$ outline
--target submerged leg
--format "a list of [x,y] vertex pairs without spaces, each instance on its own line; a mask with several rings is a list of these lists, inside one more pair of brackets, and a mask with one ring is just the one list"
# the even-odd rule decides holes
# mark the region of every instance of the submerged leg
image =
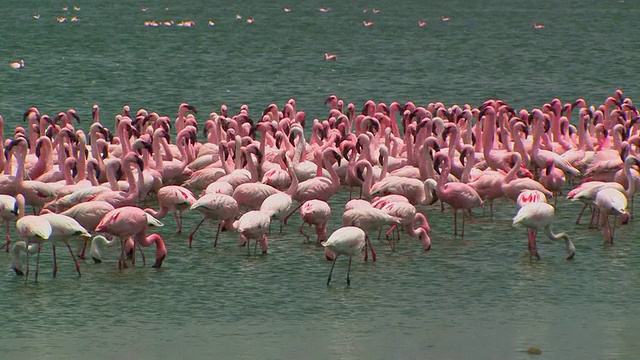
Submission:
[[350,283],[350,268],[352,260],[352,258],[350,255],[349,260],[347,276],[347,284],[349,287]]
[[[196,232],[198,229],[202,224],[205,220],[206,218],[203,217],[203,218],[197,225],[194,230],[190,233],[189,238],[189,248],[193,247],[192,246],[193,237]],[[217,242],[217,238],[216,236],[216,240]],[[214,246],[215,248],[215,245]]]
[[337,255],[336,255],[333,261],[332,265],[328,278],[327,282],[327,286],[329,286],[331,280],[332,274],[332,272],[334,268],[336,261],[338,257]]

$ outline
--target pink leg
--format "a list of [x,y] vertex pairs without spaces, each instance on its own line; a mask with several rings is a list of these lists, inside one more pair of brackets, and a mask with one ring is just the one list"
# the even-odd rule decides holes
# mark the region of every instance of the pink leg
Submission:
[[457,235],[457,210],[455,209],[453,209],[454,215],[454,235]]
[[306,240],[303,242],[306,243],[309,241],[309,236],[305,233],[303,231],[303,227],[306,223],[307,222],[303,221],[299,229],[300,235],[301,233],[304,237],[305,235]]
[[366,241],[367,243],[368,241],[372,256],[372,261],[376,261],[376,254],[373,246],[367,234],[366,239]]
[[612,236],[610,228],[609,220],[609,216],[605,216],[603,219],[603,236],[605,244],[612,244]]
[[138,250],[140,251],[141,257],[143,262],[143,266],[146,266],[146,257],[144,253],[140,244],[141,243],[137,243]]
[[[190,233],[189,238],[189,248],[193,247],[192,246],[193,237],[196,232],[198,229],[202,224],[205,220],[207,218],[203,218],[198,224],[192,232]],[[216,240],[217,242],[217,238],[216,236]],[[219,226],[218,229],[220,228]],[[215,248],[215,245],[214,246]]]
[[536,236],[537,231],[534,229],[528,229],[528,235],[529,239],[528,240],[528,244],[530,255],[530,261],[534,255],[540,261],[540,257],[537,251]]
[[[52,244],[52,251],[54,264],[53,269],[53,277],[56,277],[57,273],[57,262],[56,253],[56,249],[55,245]],[[37,272],[36,273],[37,275]]]
[[176,223],[178,227],[177,234],[180,234],[182,230],[181,223],[181,222],[175,209],[173,212]]
[[390,227],[390,228],[386,233],[386,238],[388,239],[390,234],[395,230],[397,226],[394,223],[394,225]]
[[464,237],[465,223],[465,218],[464,209],[462,212],[462,229],[461,236]]
[[[41,243],[38,249],[36,263],[35,280],[36,284],[37,282],[37,281],[39,270],[39,259],[41,248]],[[27,253],[28,255],[28,251],[27,249]],[[28,247],[27,248],[28,250]]]
[[301,207],[303,203],[301,203],[286,216],[284,220],[284,224],[286,224],[290,216],[291,216]]
[[584,205],[578,216],[577,220],[576,221],[577,226],[580,222],[580,220],[584,212],[588,205],[589,204],[584,204]]
[[125,262],[125,256],[124,245],[124,241],[123,239],[119,239],[121,240],[121,252],[118,264],[118,270],[121,270]]
[[73,253],[71,246],[68,243],[67,245],[68,249],[74,261],[77,273],[78,273],[79,277],[81,277],[80,265],[79,264],[76,258]]
[[[5,229],[6,241],[5,245],[2,246],[5,247],[6,247],[6,251],[8,254],[9,250],[9,246],[11,242],[9,232],[9,222],[5,222],[4,225]],[[1,250],[1,246],[0,248]]]
[[79,258],[84,260],[85,258],[85,254],[86,248],[88,241],[89,240],[84,240],[83,245],[83,246],[79,255],[78,256]]

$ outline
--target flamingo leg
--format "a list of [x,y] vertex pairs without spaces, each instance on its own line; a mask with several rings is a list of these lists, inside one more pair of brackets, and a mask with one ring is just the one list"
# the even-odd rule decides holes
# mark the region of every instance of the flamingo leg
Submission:
[[135,237],[133,237],[133,241],[132,252],[131,264],[132,266],[135,265],[135,261],[136,255],[135,257],[136,250],[135,252],[137,241]]
[[613,218],[613,226],[611,228],[611,244],[613,244],[614,237],[617,223],[618,216],[616,213]]
[[582,209],[579,213],[578,217],[576,221],[576,225],[579,225],[580,221],[581,218],[586,208],[587,208],[588,204],[584,204],[583,208]]
[[[37,284],[37,280],[39,271],[39,259],[41,248],[41,244],[38,249],[36,260],[36,266],[35,277],[35,281]],[[28,247],[26,248],[28,249]],[[27,251],[28,254],[28,250]]]
[[457,235],[457,210],[455,209],[453,209],[454,215],[454,235]]
[[173,212],[176,223],[178,227],[177,234],[180,234],[182,230],[181,223],[181,222],[175,209]]
[[217,247],[218,239],[220,231],[222,224],[222,222],[221,221],[218,225],[216,235],[214,242],[214,248],[216,248]]
[[332,274],[336,261],[338,257],[338,255],[336,255],[333,260],[331,269],[329,275],[328,274],[327,286],[329,286],[331,280]]
[[394,225],[390,227],[390,228],[386,233],[386,235],[385,233],[387,239],[388,239],[390,234],[392,234],[394,230],[395,230],[397,226],[394,223]]
[[306,222],[303,221],[299,229],[299,231],[304,237],[305,235],[306,240],[303,242],[306,243],[309,241],[309,236],[305,233],[303,231],[303,226],[304,226]]
[[257,254],[258,240],[256,239],[254,247],[254,256]]
[[372,261],[376,261],[376,254],[373,246],[368,235],[366,235],[366,239],[365,239],[369,246],[371,251],[372,257]]
[[540,261],[540,257],[538,251],[537,252],[536,235],[537,231],[534,229],[528,229],[528,244],[530,256],[530,260],[532,260],[533,255],[534,256]]
[[118,264],[118,270],[121,270],[125,261],[124,246],[124,239],[120,238],[121,244],[121,252]]
[[247,256],[250,256],[250,240],[246,240],[246,245],[248,250],[247,252]]
[[299,205],[284,218],[284,224],[286,224],[289,218],[290,217],[301,207],[303,203],[300,203]]
[[[53,269],[53,277],[56,277],[57,273],[57,264],[56,249],[55,245],[52,244],[52,251],[54,264]],[[37,274],[37,271],[36,272]]]
[[25,284],[26,283],[29,273],[29,254],[28,250],[29,246],[29,240],[25,241],[27,251],[25,252],[26,262],[25,280]]
[[0,249],[3,247],[6,247],[6,251],[8,254],[9,250],[9,246],[11,242],[9,232],[9,222],[5,222],[4,226],[5,228],[6,242]]
[[350,286],[350,270],[352,259],[351,255],[349,258],[348,270],[347,275],[347,286]]
[[[206,218],[203,217],[203,218],[198,224],[192,232],[190,233],[189,238],[189,248],[193,247],[192,246],[193,237],[194,235],[198,229],[202,224],[204,222]],[[217,242],[217,238],[216,236],[216,240]],[[220,227],[219,225],[218,230]],[[214,246],[215,248],[215,245]]]
[[461,236],[464,237],[465,223],[465,213],[466,212],[462,211],[462,229]]
[[84,239],[82,248],[78,256],[78,258],[82,259],[83,261],[85,258],[85,254],[86,248],[88,241],[89,240],[85,240]]
[[146,266],[146,257],[144,253],[140,244],[141,243],[137,243],[137,246],[140,252],[143,263],[143,266]]
[[493,199],[492,199],[489,201],[490,205],[490,216],[493,217]]
[[67,244],[67,246],[72,258],[74,261],[77,273],[78,273],[79,277],[81,277],[80,265],[77,260],[70,245],[71,244]]
[[282,220],[278,221],[280,222],[280,234],[282,234],[283,230],[283,225],[284,225]]

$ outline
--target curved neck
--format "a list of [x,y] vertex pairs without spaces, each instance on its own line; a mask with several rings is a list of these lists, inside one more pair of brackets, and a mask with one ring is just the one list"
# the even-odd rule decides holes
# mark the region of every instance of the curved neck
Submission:
[[503,178],[503,183],[508,183],[515,179],[518,172],[521,166],[522,161],[520,157],[517,157],[514,165],[510,170],[508,174]]

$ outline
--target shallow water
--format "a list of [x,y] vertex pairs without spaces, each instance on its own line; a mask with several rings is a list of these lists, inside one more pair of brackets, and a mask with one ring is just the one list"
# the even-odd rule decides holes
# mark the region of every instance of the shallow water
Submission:
[[[199,214],[185,213],[185,234],[175,235],[175,222],[169,215],[158,232],[167,240],[168,256],[161,270],[140,266],[117,272],[117,250],[105,250],[102,264],[83,263],[81,279],[76,277],[70,256],[60,249],[59,277],[51,278],[52,261],[48,249],[41,256],[42,271],[37,285],[12,274],[10,255],[0,255],[0,310],[4,314],[5,334],[0,350],[6,359],[58,358],[260,358],[359,359],[363,358],[528,359],[527,347],[540,347],[543,359],[630,359],[639,351],[640,317],[632,310],[639,295],[640,256],[633,243],[639,228],[636,220],[618,230],[615,246],[603,246],[601,232],[573,223],[581,206],[560,199],[554,229],[570,233],[578,251],[574,261],[564,261],[564,245],[540,238],[541,261],[529,261],[525,230],[510,227],[516,205],[500,201],[492,218],[478,209],[467,225],[465,238],[454,237],[452,216],[435,206],[424,209],[432,226],[432,251],[424,255],[418,242],[404,236],[393,254],[384,241],[376,242],[377,262],[352,261],[352,286],[346,287],[347,259],[339,259],[330,288],[325,285],[330,264],[315,243],[305,244],[298,230],[300,219],[294,216],[283,234],[271,233],[269,255],[247,256],[232,233],[223,233],[217,250],[212,247],[213,224],[200,231],[191,250],[186,236],[199,220]],[[440,4],[425,2],[402,4],[389,1],[316,2],[297,4],[252,2],[212,6],[186,0],[177,4],[152,1],[146,13],[135,1],[78,2],[81,11],[65,13],[60,7],[74,4],[25,1],[4,10],[2,63],[24,58],[28,68],[18,71],[0,65],[0,113],[5,117],[5,136],[10,136],[26,108],[34,104],[49,115],[73,107],[88,121],[93,103],[100,104],[107,125],[125,103],[136,109],[142,107],[175,116],[178,104],[185,100],[199,107],[198,120],[225,102],[233,113],[246,102],[255,116],[272,101],[281,105],[292,96],[310,119],[326,116],[325,96],[334,93],[359,108],[365,100],[464,103],[476,105],[490,97],[502,98],[516,108],[539,106],[556,96],[567,102],[583,96],[590,105],[600,103],[618,87],[634,99],[640,74],[629,39],[639,38],[634,22],[638,4],[617,1],[567,2],[485,1],[481,3],[460,0]],[[195,20],[196,28],[147,28],[142,25],[145,20]],[[329,231],[337,229],[347,190],[332,199],[333,218]],[[57,24],[56,16],[79,16],[80,23]],[[323,62],[323,52],[338,53],[338,62]],[[236,14],[257,19],[252,25],[235,19]],[[380,14],[363,13],[363,8],[381,8]],[[533,22],[546,24],[546,29],[532,30]],[[428,21],[426,29],[416,26],[422,17]],[[373,27],[362,27],[362,20],[374,20]],[[440,15],[451,16],[450,22],[440,22]],[[283,6],[292,6],[292,13],[283,13]],[[333,9],[320,14],[319,6]],[[39,12],[39,22],[30,16]]]

